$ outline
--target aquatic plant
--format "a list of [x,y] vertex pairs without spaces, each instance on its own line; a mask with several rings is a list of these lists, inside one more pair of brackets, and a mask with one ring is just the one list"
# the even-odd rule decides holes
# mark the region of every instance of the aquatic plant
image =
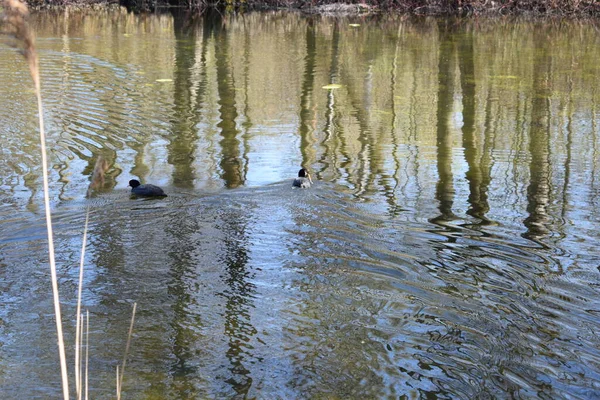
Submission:
[[[40,135],[40,145],[42,164],[44,204],[47,232],[48,250],[57,334],[63,396],[65,400],[69,399],[69,384],[62,321],[62,317],[58,285],[49,192],[49,179],[47,154],[40,80],[39,62],[35,45],[35,37],[27,22],[27,17],[29,13],[27,6],[19,0],[0,0],[0,34],[9,39],[9,45],[18,49],[25,59],[29,68],[30,74],[33,80],[38,109],[38,119]],[[75,372],[76,398],[80,400],[85,392],[85,398],[88,399],[88,384],[89,312],[86,312],[86,328],[84,329],[84,319],[81,310],[84,264],[89,216],[89,206],[86,211],[79,270],[79,279],[76,318],[75,358],[74,367]],[[98,157],[86,196],[89,197],[93,190],[101,187],[104,181],[104,174],[108,167],[108,163],[101,157]],[[116,387],[117,391],[117,399],[120,399],[124,372],[132,334],[136,308],[136,303],[134,303],[125,352],[121,368],[117,367]],[[83,346],[82,339],[85,334],[86,340],[85,373],[80,353]],[[85,374],[85,384],[83,379]]]
[[40,136],[43,182],[44,204],[46,220],[49,259],[56,324],[63,391],[64,399],[69,399],[67,366],[65,353],[57,278],[51,214],[50,207],[48,169],[47,162],[46,139],[44,125],[38,57],[36,52],[34,35],[27,22],[28,10],[26,5],[17,0],[3,0],[2,33],[14,39],[12,46],[19,48],[27,63],[34,85],[38,108],[38,117]]

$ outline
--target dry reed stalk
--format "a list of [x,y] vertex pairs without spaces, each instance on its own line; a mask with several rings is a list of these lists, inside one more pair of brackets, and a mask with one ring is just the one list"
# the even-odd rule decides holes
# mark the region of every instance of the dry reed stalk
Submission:
[[121,396],[122,383],[126,364],[126,360],[128,355],[129,348],[132,335],[136,311],[137,303],[134,303],[133,306],[132,315],[128,335],[125,352],[122,366],[120,376],[118,372],[119,369],[117,365],[117,400],[120,400]]
[[80,324],[81,304],[83,282],[85,251],[86,246],[89,217],[89,206],[86,211],[86,216],[85,220],[80,261],[77,307],[76,313],[77,317],[75,348],[75,377],[77,398],[80,400],[82,393],[80,349],[81,345],[81,338],[82,324]]
[[[82,363],[80,354],[83,344],[81,343],[83,334],[83,317],[81,310],[83,283],[85,255],[85,251],[87,243],[87,236],[89,220],[89,205],[86,212],[80,260],[77,304],[76,315],[78,316],[76,326],[75,355],[75,373],[76,391],[77,399],[81,400],[83,393],[83,384]],[[108,162],[100,155],[96,161],[91,181],[85,197],[90,197],[93,190],[101,187],[104,183],[104,174],[108,167]],[[86,343],[86,398],[87,396],[87,363],[88,349]],[[89,323],[89,311],[88,313],[88,325]],[[81,320],[79,317],[81,314]]]
[[[77,400],[82,400],[82,383],[81,378],[82,380],[82,365],[81,360],[77,360],[75,364],[76,381],[76,385],[77,389],[76,392],[76,396]],[[76,336],[82,337],[84,333],[83,322],[85,317],[81,313],[77,319],[77,329]],[[83,350],[83,344],[80,340],[76,340],[76,354]]]
[[116,369],[116,390],[117,400],[120,400],[120,380],[119,367],[117,364]]
[[[76,394],[78,400],[81,400],[83,394],[82,369],[82,363],[80,354],[83,344],[81,343],[83,334],[83,316],[81,313],[81,308],[83,284],[85,253],[87,242],[87,236],[89,220],[89,205],[86,212],[80,260],[79,273],[78,291],[76,315],[77,315],[75,349],[75,372]],[[108,168],[108,164],[102,156],[99,156],[96,162],[89,187],[85,196],[89,198],[93,190],[102,186],[104,182],[104,173]],[[86,360],[86,371],[87,369],[87,358]],[[86,348],[86,358],[87,356],[87,346]],[[86,378],[87,381],[87,373]]]
[[88,396],[89,392],[88,387],[89,357],[89,310],[86,310],[86,344],[85,365],[85,400],[88,400]]
[[8,29],[4,33],[13,37],[20,46],[21,52],[27,62],[34,84],[38,108],[43,179],[44,201],[46,220],[49,258],[55,315],[61,371],[63,394],[65,400],[69,399],[68,377],[63,334],[56,268],[49,194],[49,184],[46,145],[39,68],[38,58],[36,52],[34,35],[27,23],[28,10],[25,4],[17,0],[3,0],[3,14],[2,18],[3,28]]
[[[34,83],[38,109],[43,180],[44,198],[48,243],[48,248],[55,315],[57,330],[63,394],[65,400],[69,400],[68,374],[67,370],[57,278],[51,214],[49,196],[49,189],[48,166],[46,145],[38,58],[35,48],[35,41],[33,33],[27,23],[28,10],[26,5],[18,0],[0,0],[3,10],[0,20],[2,28],[0,34],[7,34],[16,40],[13,46],[19,48],[27,63]],[[87,313],[85,335],[86,339],[85,370],[85,386],[83,383],[81,353],[82,345],[81,341],[84,334],[83,319],[81,312],[81,305],[85,252],[89,219],[89,206],[86,211],[86,215],[81,254],[78,292],[75,352],[75,376],[77,399],[80,400],[84,391],[86,400],[88,399],[89,343],[89,310]],[[104,176],[109,164],[100,156],[97,160],[86,196],[89,197],[93,190],[102,186],[104,182]],[[120,399],[122,382],[132,334],[137,303],[134,303],[125,353],[121,370],[117,367],[117,398]]]

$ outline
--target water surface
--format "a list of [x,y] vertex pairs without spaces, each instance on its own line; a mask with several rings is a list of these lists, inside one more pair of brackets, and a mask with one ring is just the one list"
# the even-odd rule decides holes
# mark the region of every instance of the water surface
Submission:
[[[385,17],[345,19],[274,12],[233,16],[166,14],[136,16],[124,12],[33,15],[41,64],[51,173],[50,191],[67,344],[73,344],[78,263],[86,210],[91,210],[82,305],[90,311],[90,397],[114,398],[115,368],[122,361],[132,304],[139,304],[123,389],[126,398],[153,399],[226,398],[592,398],[600,396],[599,208],[597,94],[600,81],[600,40],[594,26],[586,22]],[[35,100],[24,63],[14,49],[0,46],[0,289],[0,392],[3,398],[49,398],[61,395],[42,201],[41,174]],[[132,177],[163,186],[169,197],[159,200],[130,199],[127,184]],[[109,163],[104,185],[85,198],[93,168],[100,155]],[[316,182],[310,190],[292,190],[291,182],[301,165],[311,169]]]

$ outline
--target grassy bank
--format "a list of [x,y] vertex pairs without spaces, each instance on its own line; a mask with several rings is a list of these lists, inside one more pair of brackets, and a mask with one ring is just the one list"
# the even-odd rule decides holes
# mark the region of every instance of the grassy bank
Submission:
[[437,15],[510,15],[569,16],[596,17],[600,16],[600,1],[594,0],[441,0],[350,0],[346,2],[326,0],[29,0],[28,4],[34,8],[48,8],[72,6],[77,7],[100,7],[121,5],[135,10],[148,11],[163,7],[203,8],[208,7],[244,7],[250,9],[290,8],[309,12],[326,13],[331,12],[358,13],[382,11],[395,11],[403,13]]

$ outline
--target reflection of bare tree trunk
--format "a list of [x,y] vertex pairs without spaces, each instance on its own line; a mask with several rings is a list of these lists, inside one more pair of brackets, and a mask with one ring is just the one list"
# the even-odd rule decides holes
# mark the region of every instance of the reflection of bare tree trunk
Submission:
[[571,167],[572,156],[573,136],[573,86],[572,78],[569,78],[569,95],[567,113],[567,120],[568,120],[566,128],[567,132],[566,151],[566,155],[564,167],[565,175],[564,179],[563,192],[561,217],[566,218],[568,207],[568,196],[570,183]]
[[390,135],[392,143],[392,157],[394,161],[394,170],[392,174],[390,174],[393,181],[393,186],[386,182],[384,184],[390,214],[395,215],[401,210],[397,203],[396,194],[399,184],[400,165],[399,154],[399,133],[397,127],[397,123],[398,117],[396,107],[397,70],[397,65],[401,36],[401,31],[404,24],[399,24],[397,33],[395,51],[390,75],[391,83],[391,91],[390,93],[392,114],[390,128]]
[[[227,288],[221,295],[225,298],[224,333],[229,340],[226,355],[229,361],[231,377],[226,381],[241,399],[246,397],[253,383],[250,371],[245,365],[251,356],[246,347],[251,337],[256,335],[257,331],[250,321],[250,312],[255,286],[251,281],[252,277],[247,265],[249,257],[247,248],[246,219],[244,213],[225,214],[220,229],[224,235],[223,250],[223,261],[226,267],[224,278]],[[236,125],[237,113],[233,75],[230,70],[229,45],[227,32],[216,30],[216,48],[215,52],[221,120],[220,125],[222,139],[220,143],[222,149],[221,170],[226,187],[234,188],[244,184],[244,177],[240,150],[239,131]]]
[[244,57],[243,61],[244,69],[244,108],[243,115],[245,119],[242,124],[244,132],[242,136],[243,147],[244,149],[243,157],[244,161],[243,176],[243,181],[245,181],[247,176],[250,162],[249,157],[250,150],[249,139],[249,131],[253,125],[250,116],[251,112],[249,107],[250,103],[249,98],[250,64],[251,46],[251,33],[249,27],[245,26],[244,45]]
[[[364,93],[361,101],[360,90],[355,90],[354,82],[357,82],[352,79],[345,79],[348,83],[348,95],[353,108],[353,113],[357,119],[359,130],[358,141],[360,145],[357,162],[358,166],[356,173],[356,186],[355,195],[360,195],[371,188],[375,181],[376,177],[383,175],[385,169],[383,165],[385,157],[382,153],[383,145],[382,141],[385,136],[383,128],[378,136],[371,130],[370,115],[369,111],[373,106],[373,91],[375,85],[373,75],[373,59],[370,58],[364,61],[368,68],[363,86]],[[391,204],[394,204],[393,195],[393,190],[384,182],[385,193],[389,195],[391,190]],[[392,84],[393,86],[394,73],[392,70]],[[393,125],[393,119],[391,125]]]
[[193,362],[195,354],[195,347],[201,338],[200,329],[203,321],[196,317],[191,321],[189,310],[197,304],[190,282],[198,280],[195,259],[195,254],[198,244],[190,241],[200,229],[197,220],[184,213],[175,213],[172,220],[166,225],[168,235],[172,237],[171,245],[168,249],[168,255],[172,260],[169,272],[170,278],[168,285],[168,293],[173,299],[172,308],[173,316],[169,323],[173,333],[169,341],[172,347],[171,351],[173,358],[170,368],[170,375],[176,378],[178,384],[173,387],[178,393],[180,398],[189,398],[196,397],[198,384],[197,373],[197,367]]
[[315,123],[315,118],[312,102],[314,86],[316,61],[316,38],[313,18],[307,20],[306,35],[306,48],[305,67],[302,82],[302,88],[300,110],[300,149],[302,156],[302,166],[309,167],[315,159],[314,150],[314,141],[313,134]]
[[[174,31],[176,39],[174,81],[174,107],[172,115],[172,130],[168,147],[168,162],[174,167],[172,181],[177,187],[192,188],[195,177],[194,156],[198,137],[196,127],[198,120],[197,104],[198,98],[191,92],[194,85],[192,75],[194,66],[196,62],[196,20],[174,15]],[[206,46],[203,46],[201,58],[205,58]],[[204,91],[204,85],[199,85],[199,91]],[[203,98],[201,92],[199,98]]]
[[[379,144],[368,134],[371,132],[368,113],[364,112],[371,106],[370,101],[364,104],[358,99],[357,92],[352,84],[352,80],[348,78],[348,95],[359,126],[358,142],[360,143],[360,149],[358,153],[358,167],[356,173],[347,172],[349,177],[355,175],[354,179],[349,178],[350,182],[354,180],[356,186],[355,195],[360,195],[371,186],[375,176],[382,167],[378,167],[378,162],[381,162],[382,156],[376,152]],[[369,70],[366,77],[365,88],[372,86],[370,80],[372,77]],[[370,59],[366,64],[370,64]]]
[[537,45],[533,65],[533,93],[531,113],[531,124],[529,132],[530,172],[530,183],[527,190],[528,203],[527,207],[528,217],[523,221],[528,230],[523,236],[533,239],[538,239],[548,233],[545,225],[548,221],[547,209],[549,204],[550,188],[549,134],[550,114],[549,106],[551,63],[551,57],[545,35],[541,34],[540,28],[537,28],[534,34],[534,40]]
[[[418,72],[416,67],[412,67],[412,86],[410,90],[410,96],[408,116],[408,128],[404,139],[408,145],[408,156],[405,165],[406,165],[405,182],[401,190],[404,197],[408,197],[406,189],[409,185],[412,176],[418,190],[415,192],[418,200],[422,192],[419,177],[420,164],[419,161],[421,159],[419,151],[417,132],[418,120],[418,101],[417,97],[418,87],[417,80]],[[417,57],[417,52],[413,49],[411,52],[411,57],[414,61]]]
[[[466,213],[483,221],[487,221],[485,215],[489,209],[487,201],[487,193],[490,180],[488,171],[484,161],[486,154],[481,154],[475,130],[476,94],[473,41],[473,32],[468,30],[458,43],[459,57],[460,79],[462,91],[463,121],[462,131],[463,137],[463,146],[465,150],[465,158],[469,168],[466,174],[470,191],[468,201],[471,206]],[[486,138],[488,131],[486,129]]]
[[[184,214],[174,214],[174,220],[167,224],[167,232],[173,239],[167,255],[173,260],[167,292],[173,297],[171,327],[173,332],[169,342],[173,344],[171,349],[174,359],[170,367],[170,375],[176,377],[177,383],[174,387],[180,397],[197,397],[197,379],[192,379],[197,373],[197,367],[190,362],[194,356],[194,348],[200,337],[196,328],[202,324],[199,320],[190,323],[188,311],[195,302],[189,282],[195,275],[194,252],[197,246],[189,240],[200,230],[197,221]],[[174,82],[174,107],[172,115],[172,129],[168,151],[168,160],[174,169],[172,178],[175,185],[186,188],[193,187],[195,172],[193,163],[196,144],[198,138],[196,127],[198,120],[197,109],[203,98],[205,87],[205,74],[203,70],[202,82],[198,87],[198,97],[190,91],[195,86],[192,78],[194,65],[196,61],[196,21],[181,15],[174,15],[174,26],[176,39]],[[202,46],[201,61],[206,58],[206,46]]]
[[[334,177],[339,179],[338,167],[342,168],[348,164],[351,159],[345,148],[345,141],[341,129],[341,125],[335,123],[335,90],[328,90],[327,104],[325,114],[326,119],[324,128],[326,135],[323,143],[325,148],[323,155],[320,161],[321,164],[327,165],[328,158],[331,157],[334,170]],[[340,39],[339,28],[336,23],[334,26],[332,41],[332,55],[330,71],[329,75],[331,83],[336,83],[339,72],[339,45]],[[340,166],[337,165],[337,146],[338,138],[341,143],[341,147],[340,151],[346,161]],[[320,178],[319,170],[316,176]],[[330,145],[327,143],[334,142]]]
[[226,355],[230,363],[230,371],[232,376],[226,381],[241,398],[245,398],[252,386],[253,380],[250,371],[245,364],[251,362],[252,354],[248,352],[248,341],[258,333],[250,319],[250,311],[253,306],[252,299],[256,291],[255,285],[251,281],[252,277],[247,264],[249,259],[247,247],[248,238],[246,232],[246,224],[245,215],[234,213],[224,215],[223,225],[221,227],[224,237],[223,248],[226,271],[224,278],[227,288],[220,295],[226,299],[224,315],[225,320],[224,333],[229,340]]
[[222,178],[227,188],[233,188],[238,187],[244,184],[243,167],[243,161],[240,154],[240,141],[237,136],[241,133],[237,127],[237,119],[238,115],[236,107],[235,86],[230,57],[229,36],[224,29],[218,29],[216,33],[215,58],[216,62],[217,84],[219,99],[219,104],[220,120],[218,126],[221,130],[222,139],[220,143],[222,154],[220,163]]
[[[69,12],[65,12],[63,19],[64,32],[62,36],[62,41],[63,45],[62,49],[63,57],[63,83],[65,84],[69,81],[71,73],[71,55],[69,35]],[[69,163],[68,159],[60,161],[60,167],[58,171],[59,176],[59,180],[62,184],[60,188],[60,192],[58,197],[62,200],[66,199],[65,194],[67,185],[69,181]],[[61,109],[68,108],[65,106],[67,95],[67,91],[61,91],[58,97],[58,103]],[[96,161],[92,161],[93,164]]]
[[436,187],[436,198],[439,203],[440,216],[432,219],[432,222],[441,222],[453,219],[452,207],[454,196],[452,165],[452,142],[449,127],[449,121],[452,111],[452,84],[453,82],[451,58],[453,54],[453,48],[452,37],[445,25],[446,22],[440,22],[439,27],[439,38],[440,43],[438,69],[438,81],[439,79],[437,102],[437,158],[438,180]]
[[360,130],[358,140],[360,144],[359,159],[358,161],[359,165],[357,180],[358,186],[357,185],[356,195],[360,195],[371,187],[375,177],[381,169],[380,164],[382,159],[381,155],[377,151],[380,147],[373,135],[370,122],[369,113],[364,112],[372,107],[372,96],[369,95],[373,87],[372,64],[372,59],[366,61],[369,66],[364,85],[367,99],[363,105],[358,101],[352,101],[356,111]]
[[591,174],[590,191],[591,195],[589,200],[592,205],[592,214],[597,217],[600,207],[598,201],[600,197],[596,195],[595,186],[596,188],[596,175],[595,171],[599,170],[597,162],[600,158],[598,157],[597,142],[597,135],[595,134],[598,126],[596,116],[596,88],[592,89],[591,113],[590,119],[591,123],[592,141],[592,157]]

